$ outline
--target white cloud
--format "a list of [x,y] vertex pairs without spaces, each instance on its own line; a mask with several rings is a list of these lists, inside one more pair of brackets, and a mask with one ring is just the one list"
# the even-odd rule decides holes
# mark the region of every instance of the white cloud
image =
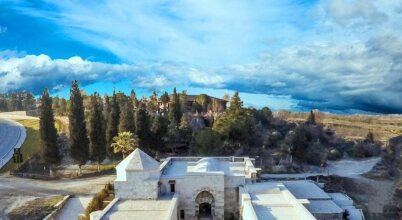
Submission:
[[113,80],[130,79],[136,86],[153,89],[160,87],[179,86],[191,86],[228,89],[248,92],[281,95],[299,100],[299,105],[308,108],[337,109],[354,109],[378,112],[401,112],[402,106],[400,95],[402,91],[402,25],[401,0],[323,0],[312,6],[292,5],[295,1],[260,0],[254,1],[172,1],[166,0],[150,1],[134,1],[125,0],[82,4],[72,1],[51,1],[51,5],[58,9],[51,12],[20,5],[16,8],[25,13],[50,20],[62,27],[69,36],[84,43],[110,51],[130,64],[109,64],[92,62],[76,57],[64,60],[52,59],[44,55],[10,58],[0,61],[0,87],[14,89],[32,86],[39,88],[45,86],[60,88],[68,81],[77,78],[82,82],[89,83],[99,80]]

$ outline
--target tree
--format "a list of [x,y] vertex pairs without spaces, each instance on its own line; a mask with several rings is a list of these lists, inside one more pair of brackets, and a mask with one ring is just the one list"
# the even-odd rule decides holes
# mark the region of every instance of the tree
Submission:
[[137,98],[136,99],[136,94],[134,90],[132,89],[130,93],[130,99],[132,103],[132,105],[134,108],[134,109],[138,108],[139,104],[139,102]]
[[164,113],[168,110],[167,107],[169,103],[170,99],[170,98],[167,92],[165,91],[163,95],[160,98],[161,103],[162,101],[163,107],[163,113]]
[[[118,135],[119,117],[119,110],[120,112],[119,105],[117,99],[116,93],[114,91],[109,107],[109,112],[108,116],[107,121],[106,135],[107,149],[111,149],[110,147],[113,141],[113,138]],[[108,150],[109,157],[112,158],[115,156],[113,152],[114,151]]]
[[179,126],[180,136],[188,143],[190,141],[192,134],[192,130],[190,126],[189,121],[187,116],[183,115],[180,122]]
[[70,100],[69,123],[69,131],[70,135],[69,139],[70,143],[70,153],[73,159],[78,163],[79,169],[79,174],[81,174],[81,166],[85,164],[89,157],[89,138],[88,140],[86,125],[84,113],[83,101],[80,90],[78,86],[78,82],[74,79],[70,92]]
[[129,100],[128,102],[126,102],[120,114],[120,116],[119,121],[120,119],[119,126],[119,132],[123,132],[126,131],[133,133],[135,133],[135,125],[134,112],[132,104]]
[[90,98],[91,101],[90,104],[91,113],[89,117],[89,129],[90,151],[90,158],[98,163],[98,173],[100,169],[99,164],[105,159],[106,155],[106,149],[105,126],[105,122],[103,114],[102,100],[98,93],[94,93]]
[[316,120],[315,115],[313,111],[314,110],[311,110],[309,115],[306,121],[307,124],[314,125],[316,124]]
[[305,152],[308,146],[308,141],[306,137],[306,133],[305,129],[303,125],[299,125],[295,130],[293,135],[291,136],[290,143],[292,155],[294,157],[298,160],[302,162],[306,161],[305,160]]
[[242,108],[242,102],[239,96],[239,93],[236,91],[234,95],[232,97],[230,102],[229,111],[233,112],[240,111]]
[[207,155],[212,153],[222,146],[222,142],[218,133],[214,131],[210,128],[206,128],[204,129],[199,131],[195,133],[194,139],[195,151],[200,154]]
[[201,94],[196,97],[195,102],[196,103],[200,106],[202,112],[207,112],[209,110],[211,101],[209,96],[205,94]]
[[179,96],[177,93],[176,88],[174,88],[172,97],[171,104],[169,107],[169,119],[172,124],[173,120],[177,125],[180,121],[181,115],[182,115],[180,102],[179,97]]
[[168,125],[168,121],[165,116],[158,116],[158,115],[153,118],[153,119],[151,127],[152,136],[154,137],[152,139],[153,143],[152,145],[156,151],[159,146],[159,151],[162,151],[164,146],[165,146],[164,139],[167,134]]
[[60,115],[62,116],[66,116],[67,114],[67,102],[65,98],[61,98],[60,103]]
[[111,144],[111,148],[112,148],[114,153],[122,153],[124,159],[126,156],[126,155],[133,151],[135,149],[139,147],[139,143],[138,139],[133,133],[129,132],[121,132],[117,136],[113,138],[113,143]]
[[268,127],[270,125],[273,118],[273,115],[271,110],[267,107],[263,107],[261,110],[257,110],[253,109],[253,113],[255,118],[257,122],[261,122],[261,123],[264,127]]
[[369,131],[366,136],[365,140],[363,141],[366,143],[374,143],[375,142],[374,138],[374,134],[370,131]]
[[146,112],[146,108],[145,103],[141,102],[136,117],[136,133],[139,139],[140,146],[150,148],[152,143],[152,137],[150,129],[150,120],[147,110]]
[[243,144],[248,142],[252,136],[254,130],[255,124],[254,119],[250,111],[242,108],[242,104],[237,91],[232,98],[229,109],[221,116],[216,120],[213,126],[213,130],[217,132],[224,138],[229,141],[232,146],[237,145]]
[[182,114],[183,113],[187,111],[187,103],[186,105],[187,99],[187,94],[186,90],[183,90],[179,97],[180,106],[180,110]]
[[57,131],[55,127],[54,116],[52,108],[52,100],[49,95],[48,89],[45,88],[42,95],[41,100],[40,123],[40,134],[42,142],[42,157],[44,160],[46,165],[50,165],[50,169],[54,165],[59,163],[61,158],[59,153],[57,141]]

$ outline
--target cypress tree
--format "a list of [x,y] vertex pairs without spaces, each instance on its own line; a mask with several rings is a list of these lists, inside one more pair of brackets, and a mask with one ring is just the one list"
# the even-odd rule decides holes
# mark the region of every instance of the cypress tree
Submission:
[[123,107],[123,108],[120,114],[119,130],[120,134],[122,132],[130,132],[134,134],[135,132],[135,124],[134,113],[132,103],[131,101],[127,101]]
[[107,146],[107,150],[109,157],[113,158],[115,156],[111,147],[110,147],[113,141],[113,138],[117,136],[118,135],[119,117],[119,105],[116,94],[114,91],[112,98],[111,102],[110,100],[108,119],[107,120],[106,138]]
[[89,125],[90,131],[89,129],[90,149],[90,158],[98,163],[98,173],[99,171],[99,164],[105,159],[106,155],[106,146],[105,129],[103,113],[102,100],[99,95],[96,93],[90,97],[90,102],[91,112],[89,120]]
[[148,113],[147,113],[145,104],[141,101],[136,117],[136,133],[138,137],[140,140],[140,146],[149,148],[151,144],[151,139],[152,137],[150,129],[150,121]]
[[136,94],[134,90],[132,88],[130,95],[130,99],[135,110],[136,109],[139,107],[139,102],[137,98],[136,99]]
[[74,79],[70,92],[70,98],[69,121],[69,127],[70,135],[69,139],[70,143],[70,153],[74,160],[78,163],[79,169],[79,174],[81,174],[81,166],[84,165],[89,158],[89,140],[87,134],[86,124],[85,120],[84,111],[83,100],[78,86],[78,82]]
[[52,166],[60,162],[60,158],[57,141],[57,131],[55,127],[53,110],[52,109],[52,100],[49,95],[48,89],[45,88],[42,95],[41,99],[40,118],[40,134],[42,142],[42,157],[44,160],[46,165]]
[[177,94],[176,88],[174,88],[172,97],[171,104],[169,107],[169,119],[172,124],[173,120],[176,124],[179,124],[182,115],[180,102],[178,92]]

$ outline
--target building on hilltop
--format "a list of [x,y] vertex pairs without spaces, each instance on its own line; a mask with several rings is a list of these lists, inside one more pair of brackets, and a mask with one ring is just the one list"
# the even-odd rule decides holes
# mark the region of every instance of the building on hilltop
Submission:
[[[205,95],[205,96],[208,100],[209,104],[209,109],[210,111],[218,113],[223,112],[226,110],[226,106],[228,101],[226,100],[210,96]],[[186,111],[191,111],[196,101],[197,97],[202,95],[186,95],[185,103],[185,107]],[[169,109],[169,105],[172,103],[173,99],[173,95],[169,95],[169,97],[170,101],[167,103],[163,103],[159,98],[158,103],[158,108],[161,113],[165,110]]]
[[298,219],[342,219],[346,209],[349,214],[349,219],[364,219],[361,210],[355,208],[351,199],[342,193],[326,193],[315,183],[311,181],[292,181],[258,182],[259,169],[254,167],[253,159],[246,157],[171,157],[164,160],[160,164],[138,148],[116,167],[117,175],[114,185],[115,189],[115,198],[104,210],[91,213],[91,219],[115,219],[122,220],[126,219],[151,220],[163,219],[170,220],[217,219],[215,220],[232,219],[254,220],[271,219],[287,220]]

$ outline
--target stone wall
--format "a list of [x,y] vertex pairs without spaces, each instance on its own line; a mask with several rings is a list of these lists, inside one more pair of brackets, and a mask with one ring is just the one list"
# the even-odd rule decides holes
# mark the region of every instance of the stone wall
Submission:
[[213,195],[214,201],[212,205],[212,215],[215,220],[224,220],[224,175],[220,174],[207,174],[203,173],[199,175],[193,175],[184,176],[180,178],[170,179],[161,179],[161,193],[169,193],[170,187],[169,180],[175,180],[175,189],[179,194],[179,198],[178,213],[180,210],[184,210],[186,220],[197,219],[198,209],[198,205],[195,201],[198,194],[203,191],[207,191]]
[[158,190],[159,170],[152,171],[143,171],[139,172],[131,171],[127,171],[127,181],[122,181],[116,180],[114,185],[116,197],[120,197],[122,199],[157,199],[158,195]]

